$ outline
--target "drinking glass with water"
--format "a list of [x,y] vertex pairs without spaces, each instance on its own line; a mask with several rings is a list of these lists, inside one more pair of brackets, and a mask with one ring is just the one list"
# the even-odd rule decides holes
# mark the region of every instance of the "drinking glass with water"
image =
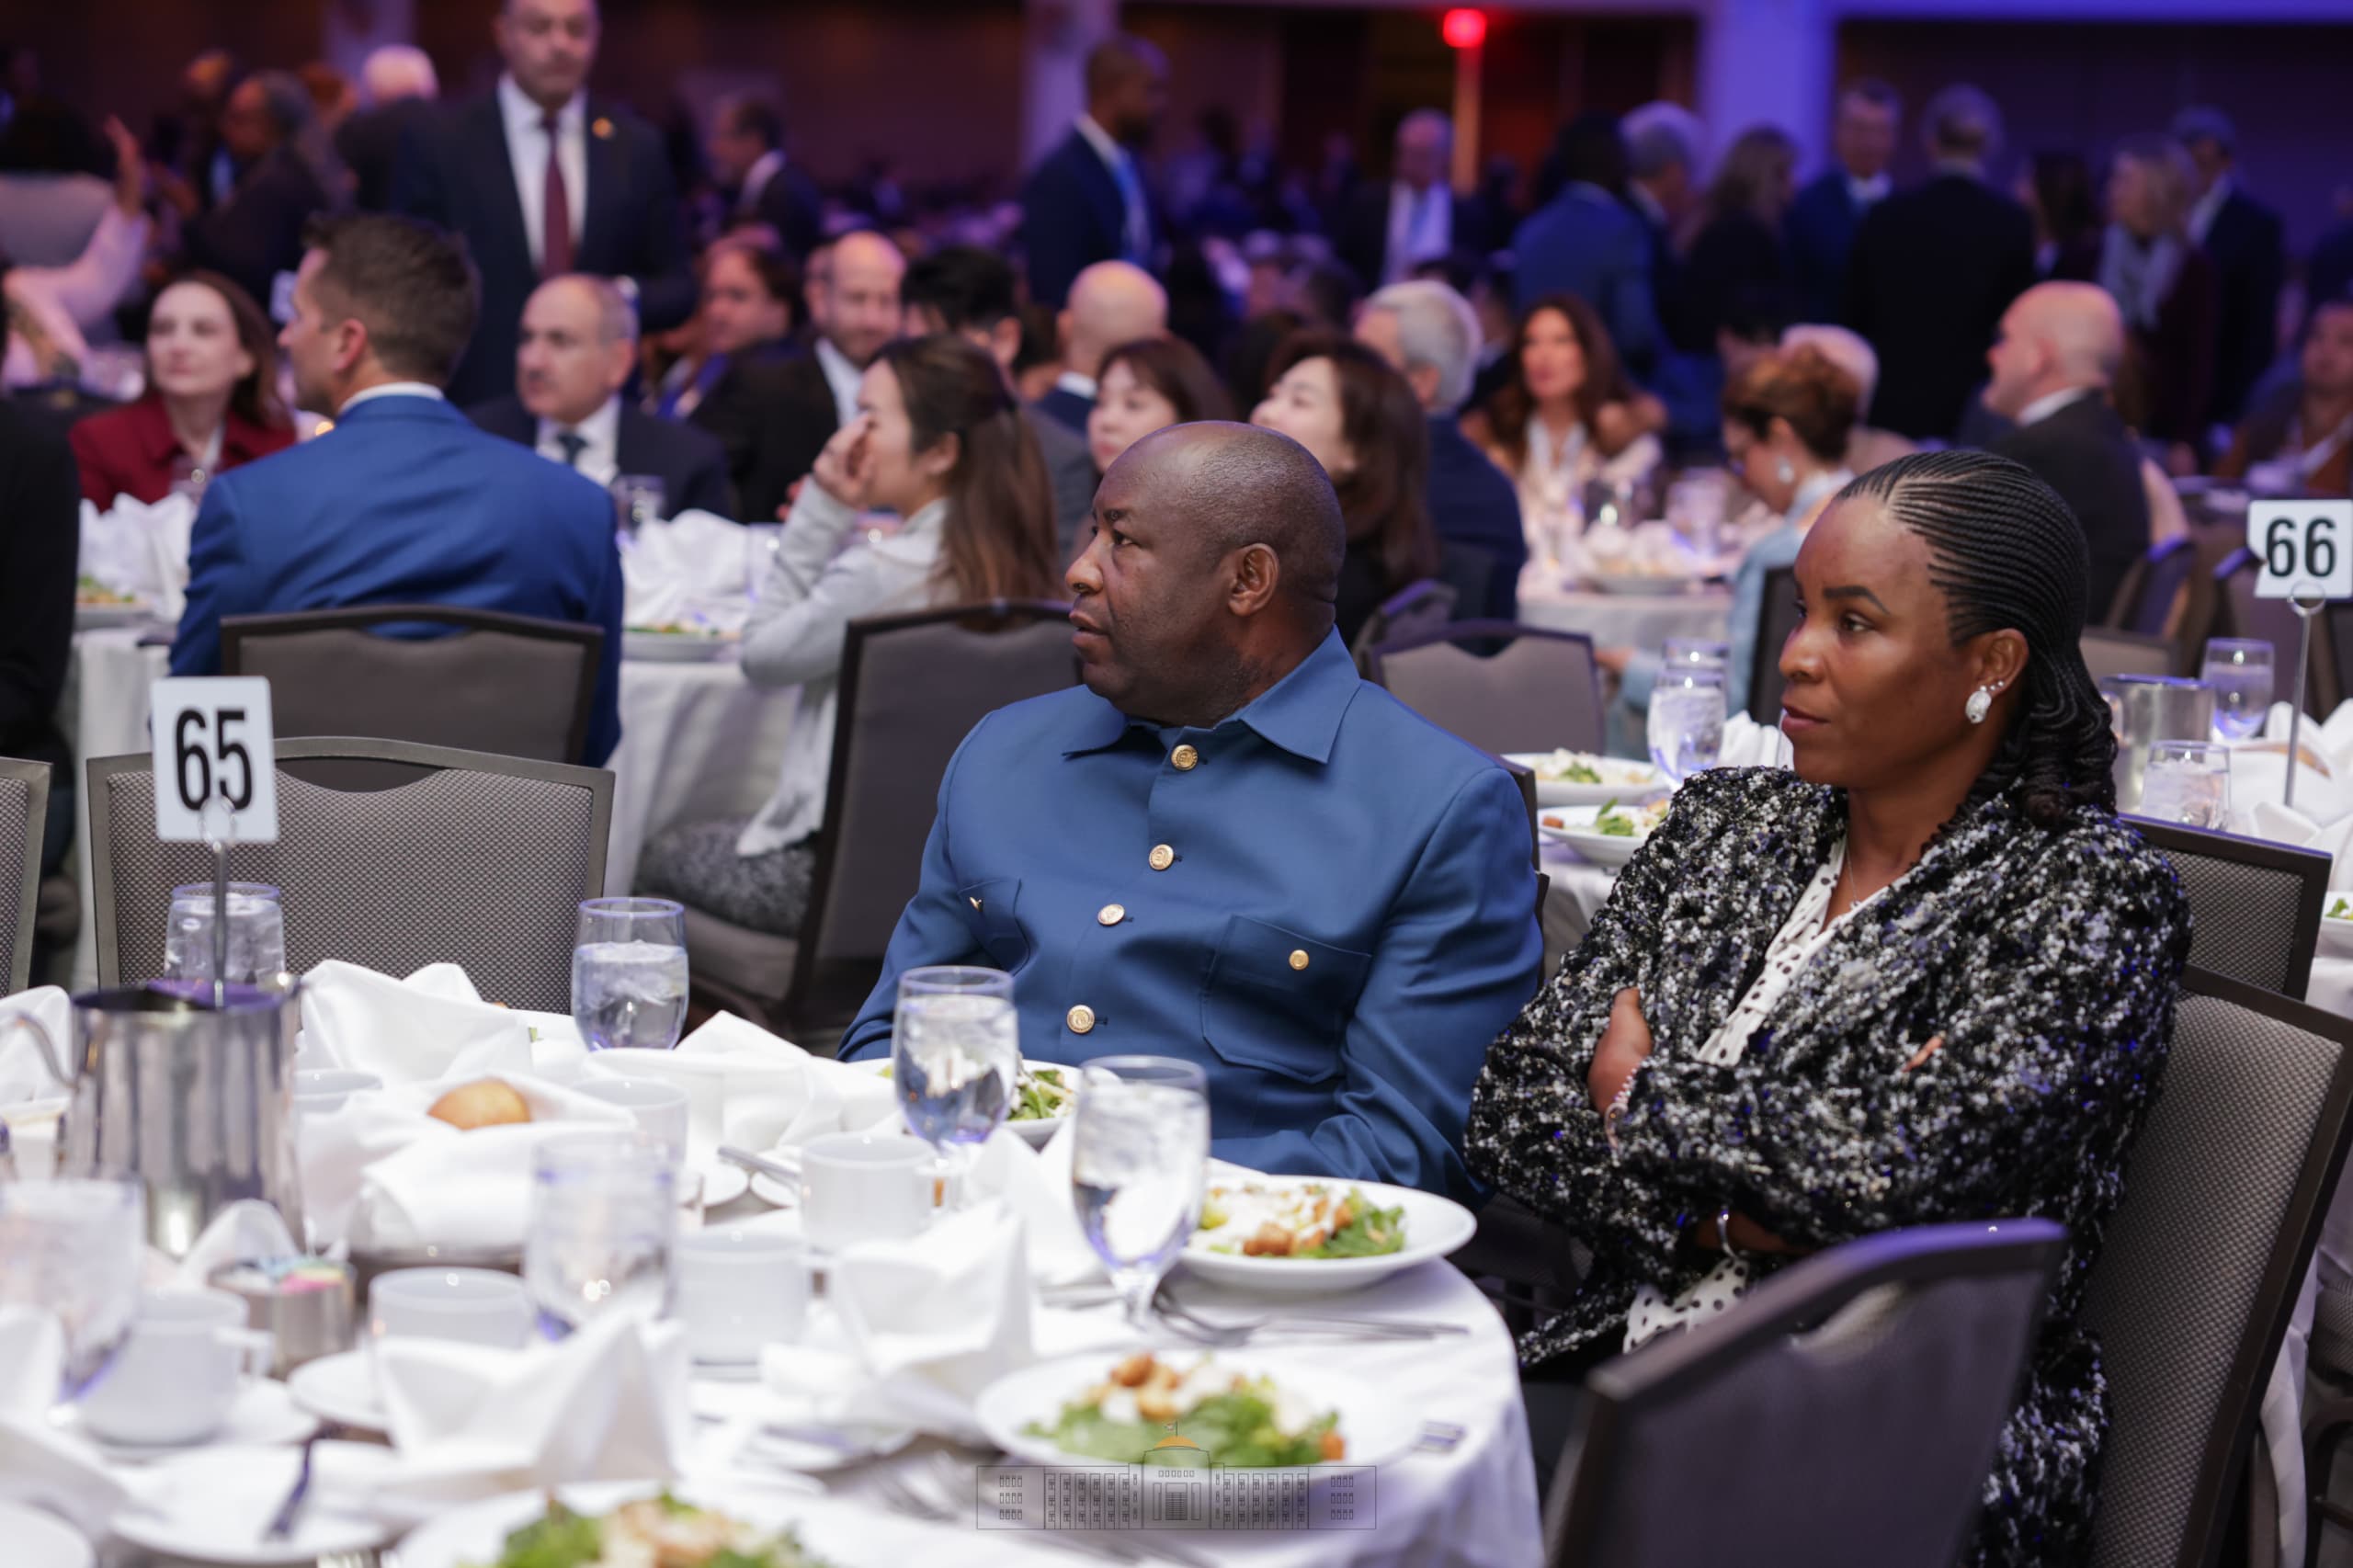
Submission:
[[665,487],[660,477],[648,475],[620,475],[611,483],[610,493],[614,498],[619,526],[623,533],[633,535],[649,523],[664,520],[667,517]]
[[1723,642],[1683,637],[1671,637],[1665,640],[1661,663],[1665,668],[1675,669],[1688,667],[1712,668],[1721,671],[1728,665],[1729,644]]
[[144,1189],[137,1181],[108,1177],[0,1182],[0,1305],[42,1308],[55,1315],[63,1333],[65,1353],[58,1398],[77,1401],[98,1379],[128,1336],[136,1312],[146,1262]]
[[688,1009],[688,969],[681,903],[649,898],[603,898],[581,903],[572,974],[572,1015],[590,1051],[617,1048],[669,1049],[676,1044]]
[[167,922],[164,978],[256,985],[287,970],[281,894],[277,887],[249,882],[230,882],[227,973],[213,975],[214,889],[210,882],[180,886],[174,890]]
[[2211,742],[2163,741],[2153,744],[2144,774],[2138,815],[2215,830],[2226,830],[2229,804],[2230,750],[2226,745]]
[[678,1223],[678,1152],[635,1131],[566,1135],[543,1142],[535,1155],[533,1198],[524,1246],[523,1275],[543,1335],[553,1340],[564,1337],[593,1317],[618,1312],[653,1320],[669,1315],[676,1294],[675,1252]]
[[1647,744],[1653,762],[1678,785],[1691,775],[1717,765],[1727,712],[1723,668],[1688,665],[1663,666],[1654,688],[1647,717]]
[[1021,1061],[1011,976],[1000,971],[960,966],[930,966],[909,970],[900,980],[892,1037],[892,1085],[908,1129],[933,1147],[957,1187],[977,1149],[1008,1117]]
[[1098,1058],[1083,1068],[1072,1131],[1074,1195],[1083,1232],[1125,1303],[1131,1325],[1149,1330],[1153,1295],[1199,1222],[1210,1143],[1210,1118],[1205,1074],[1199,1064],[1147,1055]]
[[2213,730],[2224,741],[2246,740],[2258,733],[2264,726],[2274,694],[2274,650],[2268,641],[2211,638],[2205,647],[2200,681],[2214,691]]

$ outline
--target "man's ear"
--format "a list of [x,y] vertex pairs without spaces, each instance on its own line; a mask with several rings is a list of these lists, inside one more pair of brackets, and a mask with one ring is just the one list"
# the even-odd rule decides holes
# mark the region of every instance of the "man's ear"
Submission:
[[1247,617],[1259,613],[1270,604],[1280,585],[1280,561],[1271,547],[1261,542],[1246,545],[1230,557],[1229,609],[1237,616]]

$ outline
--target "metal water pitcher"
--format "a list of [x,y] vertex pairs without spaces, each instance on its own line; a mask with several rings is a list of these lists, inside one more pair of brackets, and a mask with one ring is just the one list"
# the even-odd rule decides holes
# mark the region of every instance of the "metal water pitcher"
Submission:
[[241,1199],[260,1199],[275,1206],[297,1236],[301,1227],[288,1090],[300,1018],[297,978],[283,974],[267,985],[215,987],[208,982],[156,982],[75,995],[71,1058],[66,1061],[37,1024],[20,1016],[8,1021],[37,1035],[53,1074],[70,1093],[57,1171],[62,1176],[132,1176],[146,1187],[149,1243],[173,1257],[184,1256],[216,1212]]
[[2162,740],[2204,741],[2211,738],[2214,695],[2212,689],[2192,679],[2126,674],[2114,679],[2121,709],[2120,744],[2115,768],[2119,811],[2132,812],[2140,805],[2143,779],[2152,746]]

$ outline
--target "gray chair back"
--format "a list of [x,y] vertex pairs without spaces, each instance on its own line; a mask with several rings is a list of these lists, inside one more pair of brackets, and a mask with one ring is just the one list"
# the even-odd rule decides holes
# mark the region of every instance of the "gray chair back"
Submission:
[[810,896],[783,1011],[798,1028],[847,1020],[879,979],[888,941],[920,882],[921,861],[946,765],[970,731],[998,707],[1073,686],[1078,676],[1065,605],[1048,601],[997,601],[852,621],[847,629],[831,770]]
[[[2129,568],[2103,624],[2111,629],[2148,636],[2163,636],[2175,601],[2196,567],[2196,549],[2191,538],[2183,535],[2154,545]],[[2172,673],[2169,669],[2152,673]]]
[[2123,1194],[2086,1285],[2086,1318],[2100,1337],[2109,1406],[2091,1562],[2095,1568],[2211,1568],[2221,1551],[2234,1499],[2246,1471],[2267,1376],[2281,1343],[2353,1131],[2353,1022],[2195,968],[2186,973],[2161,1093],[2130,1155]]
[[1547,1561],[1554,1568],[1678,1568],[1737,1563],[1745,1568],[1881,1568],[1952,1564],[1968,1536],[2065,1238],[2061,1225],[2032,1218],[1896,1231],[1833,1248],[1775,1274],[1721,1316],[1602,1365],[1588,1376],[1580,1419],[1547,1504]]
[[[1390,641],[1367,650],[1364,675],[1425,718],[1491,754],[1527,753],[1563,748],[1599,752],[1604,743],[1605,715],[1591,640],[1586,634],[1556,631],[1496,621],[1454,621],[1434,635]],[[1483,657],[1468,651],[1463,643],[1500,644],[1500,651]]]
[[[2276,699],[2293,700],[2296,688],[2297,659],[2302,646],[2302,622],[2287,600],[2256,598],[2255,591],[2262,564],[2253,551],[2243,547],[2225,557],[2214,573],[2218,609],[2211,635],[2268,641],[2272,646]],[[2333,713],[2344,693],[2338,683],[2336,661],[2330,642],[2331,619],[2324,613],[2313,629],[2312,664],[2304,706],[2307,713]]]
[[2191,908],[2194,930],[2188,961],[2200,969],[2301,1001],[2306,994],[2332,864],[2330,856],[2310,849],[2132,816],[2130,824],[2172,864]]
[[47,763],[0,757],[0,995],[25,990],[29,980],[43,836],[50,790],[50,768]]
[[[608,772],[380,739],[297,738],[278,742],[279,841],[233,849],[232,874],[281,889],[289,966],[298,971],[334,958],[399,976],[438,960],[461,964],[485,999],[536,1010],[567,1012],[577,903],[602,894],[614,776]],[[163,968],[168,904],[174,887],[210,880],[209,858],[201,846],[156,840],[151,758],[143,755],[91,759],[87,765],[94,929],[100,984],[154,977]],[[421,775],[409,783],[381,790],[340,791],[296,777],[293,767],[314,759],[394,763]]]
[[1452,585],[1436,579],[1422,579],[1406,585],[1379,606],[1359,629],[1350,647],[1361,665],[1363,658],[1373,648],[1386,642],[1416,641],[1440,634],[1454,614],[1458,592]]
[[2095,682],[2123,675],[2170,676],[2175,663],[2175,645],[2166,638],[2107,629],[2086,628],[2079,646],[2086,666]]
[[[222,618],[222,674],[267,676],[271,681],[273,729],[278,738],[361,735],[559,763],[582,761],[604,644],[603,628],[477,609],[431,605],[380,605],[282,614]],[[313,765],[298,775],[339,789],[381,788],[423,776],[415,770],[346,762]],[[383,628],[409,626],[449,627],[449,634],[428,637],[385,635]]]
[[1757,631],[1752,657],[1747,712],[1759,724],[1770,726],[1779,722],[1784,684],[1779,669],[1780,655],[1789,638],[1801,624],[1793,567],[1768,568],[1763,585]]

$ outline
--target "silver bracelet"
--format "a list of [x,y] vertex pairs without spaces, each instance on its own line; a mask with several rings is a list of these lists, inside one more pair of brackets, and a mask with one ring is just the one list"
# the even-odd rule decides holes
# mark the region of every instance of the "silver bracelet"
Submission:
[[1733,1212],[1728,1206],[1719,1210],[1716,1220],[1717,1233],[1720,1248],[1726,1257],[1734,1262],[1745,1264],[1748,1260],[1746,1255],[1735,1248],[1730,1237],[1730,1222]]
[[1615,1094],[1604,1112],[1605,1136],[1613,1158],[1619,1153],[1618,1122],[1630,1106],[1632,1088],[1632,1078],[1631,1074]]

